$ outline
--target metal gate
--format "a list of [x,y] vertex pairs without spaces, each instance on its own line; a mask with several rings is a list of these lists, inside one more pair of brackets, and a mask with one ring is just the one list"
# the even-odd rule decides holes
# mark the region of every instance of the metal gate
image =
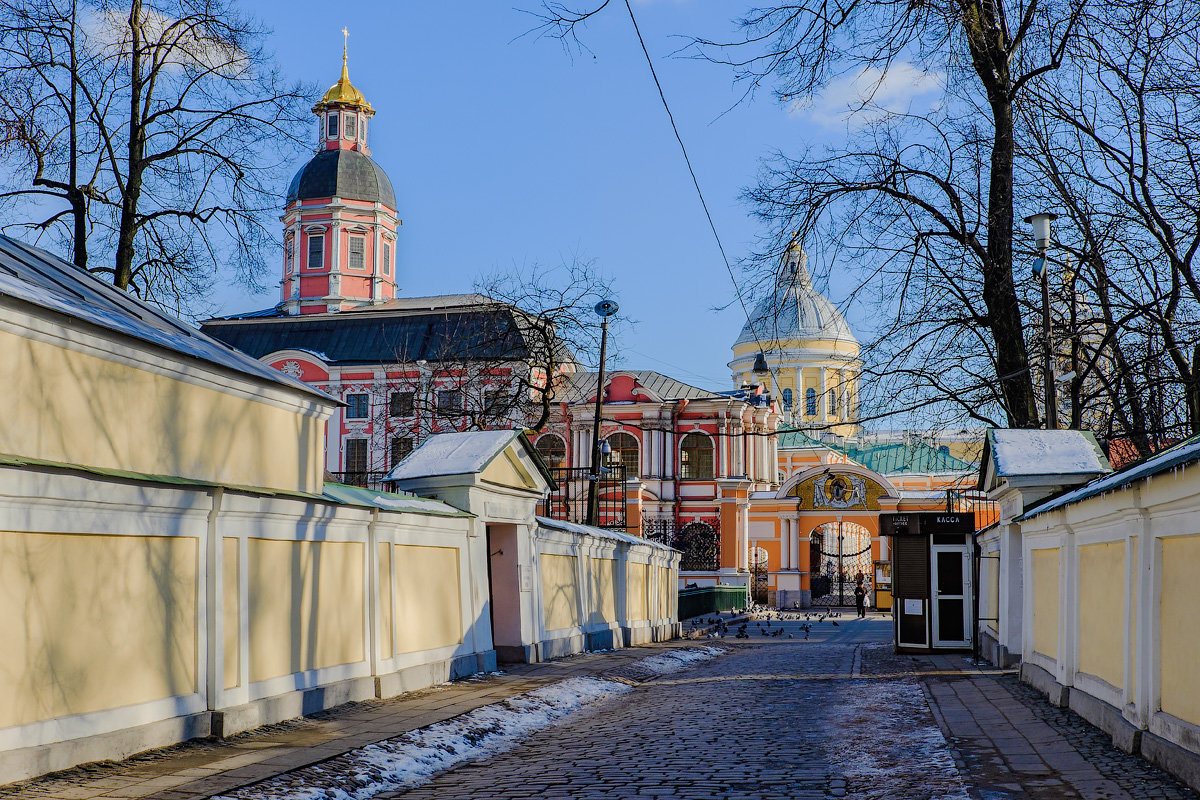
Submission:
[[766,550],[760,547],[755,547],[751,552],[750,566],[751,576],[751,601],[758,605],[766,605],[768,601],[768,555]]
[[811,562],[816,568],[810,580],[812,602],[814,606],[830,607],[855,605],[855,593],[857,586],[861,584],[866,592],[866,605],[873,605],[873,562],[869,532],[864,543],[861,536],[855,537],[857,541],[848,544],[845,533],[831,535],[823,526],[810,537]]

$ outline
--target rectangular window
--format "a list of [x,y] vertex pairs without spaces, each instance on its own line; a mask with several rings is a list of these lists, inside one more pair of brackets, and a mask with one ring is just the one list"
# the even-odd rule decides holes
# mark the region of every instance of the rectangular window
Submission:
[[306,268],[311,271],[323,269],[324,265],[324,236],[320,235],[309,235],[308,240],[308,252],[306,264]]
[[499,414],[504,410],[502,406],[504,401],[500,390],[493,389],[491,390],[485,390],[483,397],[484,406],[484,410],[495,414]]
[[449,416],[460,414],[463,408],[463,399],[461,390],[439,390],[437,393],[437,410],[440,415],[445,416]]
[[360,270],[364,268],[365,240],[364,236],[351,235],[349,238],[349,268]]
[[404,437],[398,436],[391,439],[391,466],[395,466],[405,459],[413,451],[413,439],[410,437]]
[[[365,437],[345,440],[345,472],[360,476],[368,471],[368,453],[367,449],[368,441]],[[347,483],[362,479],[347,475]]]
[[291,274],[294,266],[294,239],[289,236],[285,245],[285,274]]
[[328,138],[338,138],[338,116],[335,112],[328,115]]
[[350,394],[346,396],[347,407],[345,415],[347,419],[365,419],[368,417],[369,405],[369,398],[367,394]]
[[384,275],[391,275],[391,245],[385,241],[382,246],[382,269]]
[[344,122],[344,126],[345,138],[352,139],[356,138],[357,128],[357,115],[353,114],[348,114]]
[[389,415],[393,417],[403,417],[412,416],[414,412],[414,404],[415,396],[414,392],[408,391],[402,392],[392,392],[389,399]]

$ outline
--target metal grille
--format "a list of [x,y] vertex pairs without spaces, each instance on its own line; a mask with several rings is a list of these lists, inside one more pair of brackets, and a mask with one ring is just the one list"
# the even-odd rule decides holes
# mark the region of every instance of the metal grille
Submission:
[[680,551],[681,555],[680,571],[715,571],[720,568],[721,539],[719,517],[706,517],[690,521],[680,527],[677,520],[673,518],[656,518],[643,520],[643,535],[648,539],[666,544]]
[[[539,506],[539,515],[553,519],[582,524],[586,522],[590,469],[586,467],[560,467],[549,469],[558,487]],[[599,495],[599,527],[622,529],[627,528],[625,488],[625,469],[622,463],[612,463],[598,481],[597,488]]]
[[353,471],[327,473],[329,479],[336,483],[366,488],[376,491],[390,491],[389,487],[384,484],[384,479],[389,472],[386,471],[351,470]]

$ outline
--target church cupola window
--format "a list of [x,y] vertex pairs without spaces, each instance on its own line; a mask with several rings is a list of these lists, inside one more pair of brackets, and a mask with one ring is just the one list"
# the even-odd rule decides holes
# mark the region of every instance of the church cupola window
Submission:
[[324,264],[324,235],[310,235],[308,238],[308,248],[306,264],[306,268],[311,271],[319,270],[323,268]]
[[355,139],[357,135],[357,115],[351,113],[345,114],[344,127],[344,134],[346,139]]
[[334,139],[338,138],[339,120],[339,115],[335,112],[331,112],[327,118],[327,138]]
[[294,247],[295,243],[293,237],[289,236],[286,238],[284,251],[285,255],[285,275],[291,275],[294,268]]
[[816,416],[817,412],[817,400],[815,388],[811,387],[806,389],[805,396],[805,414],[808,416]]
[[785,409],[790,410],[793,404],[793,391],[789,388],[782,389],[782,398]]
[[365,259],[365,237],[360,235],[351,235],[349,238],[349,258],[348,265],[350,269],[360,270],[364,269]]
[[392,249],[390,244],[385,241],[382,245],[382,271],[384,275],[391,275],[391,253]]

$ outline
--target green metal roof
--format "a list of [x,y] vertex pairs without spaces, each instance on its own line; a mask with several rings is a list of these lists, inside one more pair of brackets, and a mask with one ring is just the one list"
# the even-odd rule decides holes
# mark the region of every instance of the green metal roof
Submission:
[[884,475],[909,473],[926,474],[972,472],[976,469],[974,465],[951,456],[921,441],[839,445],[821,441],[796,428],[788,427],[777,431],[777,449],[824,448],[844,455],[862,466]]
[[863,446],[851,446],[841,449],[847,456],[867,468],[884,475],[907,473],[929,474],[934,473],[971,472],[975,470],[974,465],[951,456],[921,441],[905,443],[885,443]]

